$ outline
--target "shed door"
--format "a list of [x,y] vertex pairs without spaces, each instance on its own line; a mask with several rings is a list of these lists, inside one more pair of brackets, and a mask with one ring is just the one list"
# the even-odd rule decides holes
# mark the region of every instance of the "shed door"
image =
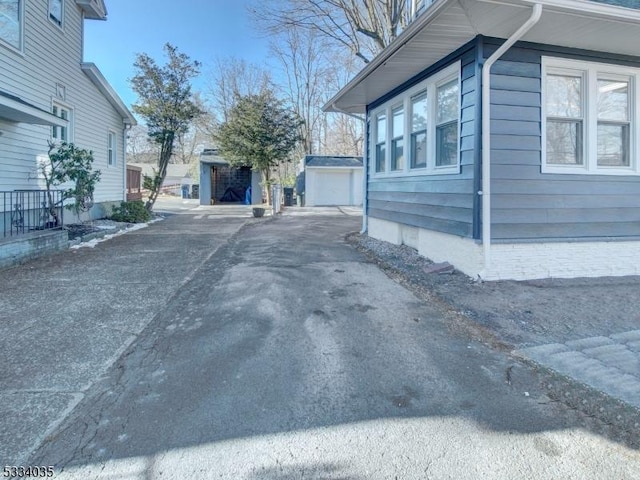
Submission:
[[349,205],[353,202],[351,189],[350,170],[342,172],[316,172],[316,181],[314,186],[315,194],[315,205]]

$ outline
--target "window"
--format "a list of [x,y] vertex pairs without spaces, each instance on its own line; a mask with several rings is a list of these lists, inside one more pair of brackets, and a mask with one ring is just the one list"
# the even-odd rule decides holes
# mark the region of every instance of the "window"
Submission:
[[460,62],[455,63],[370,111],[372,122],[375,127],[370,137],[370,151],[374,152],[372,156],[372,165],[375,161],[375,175],[395,175],[454,174],[460,172],[459,153],[460,133]]
[[458,88],[458,82],[457,79],[437,87],[437,114],[436,137],[436,167],[457,165],[458,147],[458,120],[459,114],[458,99],[459,95]]
[[49,16],[50,20],[60,27],[62,27],[63,11],[63,0],[49,0]]
[[543,172],[562,173],[626,174],[638,171],[637,157],[633,151],[638,125],[634,120],[634,99],[638,97],[638,82],[640,70],[611,65],[560,59],[543,58],[544,81],[543,88],[544,123]]
[[0,0],[0,40],[17,49],[21,49],[22,39],[22,30],[23,18],[22,11],[23,5],[23,0]]
[[630,167],[630,137],[629,104],[630,80],[623,78],[616,79],[612,77],[600,76],[597,82],[598,89],[597,162],[598,166]]
[[68,121],[68,127],[54,126],[52,128],[52,138],[54,141],[67,142],[71,142],[70,133],[71,119],[70,110],[67,108],[58,104],[54,104],[52,110],[53,115]]
[[411,106],[412,117],[411,130],[411,168],[425,168],[427,165],[427,145],[426,141],[427,135],[427,94],[424,92],[411,99]]
[[556,74],[549,74],[547,78],[547,96],[546,105],[547,113],[546,140],[547,150],[547,160],[548,164],[565,165],[583,165],[583,159],[582,147],[583,141],[583,101],[584,81],[582,75]]
[[404,112],[403,107],[398,107],[392,111],[393,118],[392,127],[391,156],[391,171],[404,170]]
[[386,116],[383,114],[379,114],[376,118],[376,136],[375,159],[375,170],[377,173],[385,171],[386,155]]
[[113,132],[108,132],[108,166],[112,166],[116,165],[116,155],[117,149],[116,138],[116,134]]

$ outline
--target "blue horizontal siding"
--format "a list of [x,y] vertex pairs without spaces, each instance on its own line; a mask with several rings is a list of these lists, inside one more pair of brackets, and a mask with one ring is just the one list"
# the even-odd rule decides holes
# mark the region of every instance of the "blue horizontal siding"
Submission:
[[[492,238],[504,240],[561,238],[620,237],[640,235],[640,177],[573,174],[549,174],[541,172],[541,59],[543,55],[640,66],[640,58],[620,57],[603,53],[579,51],[545,45],[518,43],[505,54],[492,68],[491,115],[492,138],[491,165],[492,179]],[[503,41],[493,39],[484,39],[484,58],[490,56]]]
[[[477,149],[475,147],[477,125],[476,121],[477,111],[478,87],[475,43],[456,56],[450,57],[448,63],[440,63],[440,68],[445,68],[452,63],[460,61],[461,66],[460,163],[460,174],[445,174],[397,176],[378,176],[371,174],[368,179],[368,216],[416,227],[469,237],[473,235],[474,219],[474,187]],[[438,72],[430,67],[416,77],[420,81]],[[401,89],[396,89],[391,93],[398,96],[405,90],[416,84],[416,81],[410,81]],[[380,100],[388,101],[392,96],[387,95]],[[377,100],[372,107],[383,102]]]

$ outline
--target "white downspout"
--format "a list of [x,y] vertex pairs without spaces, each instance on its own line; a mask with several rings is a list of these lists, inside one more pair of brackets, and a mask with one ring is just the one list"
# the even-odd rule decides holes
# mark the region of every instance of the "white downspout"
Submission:
[[124,123],[123,133],[122,138],[122,150],[123,148],[122,160],[124,172],[123,171],[124,187],[124,196],[123,201],[127,201],[127,194],[128,190],[127,183],[127,158],[126,154],[127,142],[127,132],[131,129],[132,125],[127,123]]
[[490,161],[491,155],[491,121],[490,108],[491,104],[490,93],[491,89],[490,82],[490,70],[493,65],[508,49],[528,32],[540,19],[542,11],[542,4],[534,4],[530,18],[495,51],[484,63],[482,69],[482,190],[477,194],[482,195],[482,241],[484,257],[484,266],[478,277],[482,279],[486,278],[491,268],[491,167]]
[[[367,199],[368,173],[367,169],[368,165],[368,159],[366,154],[367,150],[367,142],[365,141],[363,145],[363,174],[362,207],[363,212],[362,227],[360,234],[363,234],[367,232],[367,223],[368,219],[366,214],[367,208]],[[367,139],[366,124],[366,118],[364,118],[346,111],[339,109],[333,102],[331,108],[336,111],[344,114],[361,121],[364,123],[363,135],[365,140]]]

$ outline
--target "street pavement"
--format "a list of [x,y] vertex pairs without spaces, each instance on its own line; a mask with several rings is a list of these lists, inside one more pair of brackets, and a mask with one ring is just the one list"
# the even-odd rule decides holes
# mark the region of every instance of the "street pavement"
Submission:
[[3,289],[0,312],[0,460],[3,465],[54,465],[57,479],[174,479],[193,478],[264,479],[411,479],[415,478],[640,479],[640,454],[616,439],[604,426],[546,398],[528,367],[450,327],[440,306],[423,301],[390,278],[344,241],[345,234],[361,227],[357,212],[332,209],[321,215],[289,215],[254,220],[247,209],[230,216],[212,208],[186,204],[163,221],[88,248],[82,248],[0,272]]

